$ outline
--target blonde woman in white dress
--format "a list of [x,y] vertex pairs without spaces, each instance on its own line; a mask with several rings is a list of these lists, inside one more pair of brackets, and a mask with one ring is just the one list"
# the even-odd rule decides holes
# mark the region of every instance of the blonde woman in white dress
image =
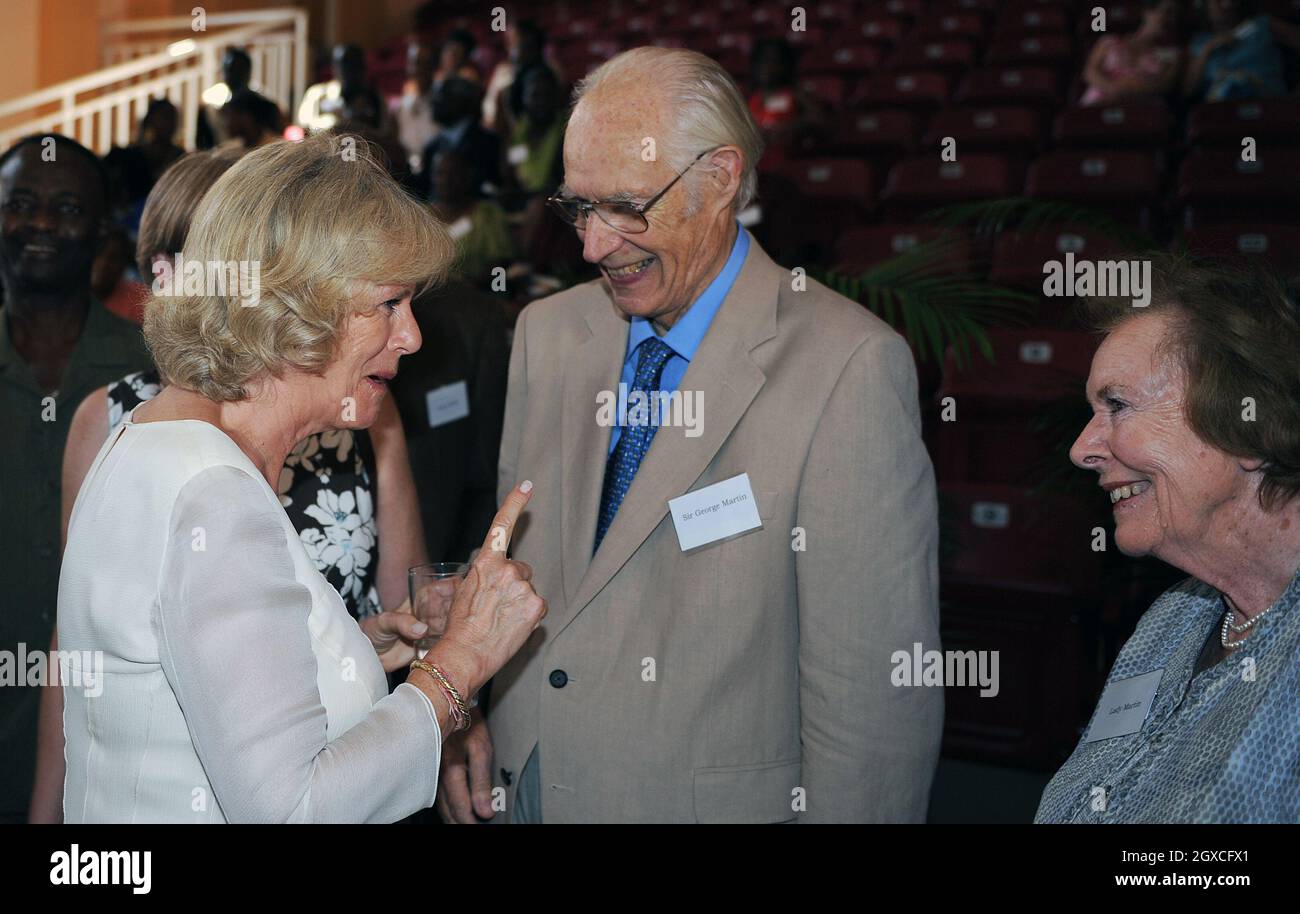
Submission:
[[[66,822],[227,822],[394,821],[433,804],[443,737],[467,722],[474,694],[539,625],[547,607],[530,585],[531,569],[506,557],[511,532],[532,491],[525,481],[505,501],[478,557],[441,617],[424,629],[406,607],[355,623],[307,554],[275,492],[285,456],[303,437],[332,428],[364,428],[373,422],[401,358],[422,344],[409,304],[417,288],[444,275],[455,249],[439,222],[388,178],[360,141],[326,136],[262,147],[240,161],[204,197],[186,240],[185,260],[241,265],[258,283],[153,299],[143,329],[167,388],[129,414],[93,461],[73,509],[59,587],[59,644],[65,658]],[[390,695],[385,674],[413,662],[415,639],[441,634],[434,647]],[[74,687],[86,673],[99,673],[91,687]]]

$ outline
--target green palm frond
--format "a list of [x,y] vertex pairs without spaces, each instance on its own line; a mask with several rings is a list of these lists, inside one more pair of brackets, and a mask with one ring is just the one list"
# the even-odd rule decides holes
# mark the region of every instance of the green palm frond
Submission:
[[1015,197],[951,205],[930,211],[922,218],[939,224],[953,226],[972,226],[976,236],[985,237],[1010,229],[1030,231],[1053,225],[1069,225],[1097,229],[1128,249],[1138,251],[1156,248],[1158,244],[1149,235],[1128,226],[1102,211],[1072,203],[1024,197]]
[[955,263],[961,243],[955,236],[941,236],[872,266],[857,276],[827,270],[816,278],[841,294],[860,303],[902,332],[922,362],[932,358],[941,363],[948,346],[952,347],[959,369],[968,364],[975,349],[991,362],[993,351],[985,329],[990,326],[1026,324],[1038,299],[1030,294],[997,286],[972,273],[969,264]]

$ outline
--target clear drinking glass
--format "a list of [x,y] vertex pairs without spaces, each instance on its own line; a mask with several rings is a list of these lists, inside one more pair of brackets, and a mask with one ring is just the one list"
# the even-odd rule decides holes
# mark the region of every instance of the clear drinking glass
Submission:
[[[443,599],[432,585],[439,581],[457,578],[464,578],[470,567],[467,563],[440,562],[418,565],[408,570],[408,591],[413,613],[419,619],[428,623],[433,611]],[[422,657],[437,639],[433,636],[419,640],[416,644],[417,656]]]

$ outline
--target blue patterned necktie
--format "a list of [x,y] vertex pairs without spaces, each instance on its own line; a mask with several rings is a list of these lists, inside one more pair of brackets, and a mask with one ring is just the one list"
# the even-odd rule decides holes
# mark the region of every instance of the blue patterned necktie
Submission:
[[597,550],[618,511],[644,456],[649,448],[658,426],[658,398],[653,396],[658,392],[663,369],[674,351],[657,337],[650,337],[640,343],[636,372],[628,399],[638,390],[646,395],[650,403],[650,421],[643,424],[625,426],[613,451],[608,458],[604,478],[593,554]]

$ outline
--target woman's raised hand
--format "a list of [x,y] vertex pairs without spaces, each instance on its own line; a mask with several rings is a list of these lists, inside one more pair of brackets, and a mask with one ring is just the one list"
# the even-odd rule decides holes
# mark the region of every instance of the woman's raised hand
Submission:
[[547,605],[531,585],[532,570],[527,564],[507,559],[507,552],[520,515],[531,497],[532,483],[524,482],[511,491],[494,519],[483,544],[463,581],[459,582],[449,613],[446,630],[425,659],[442,666],[468,699],[519,650],[547,613]]

